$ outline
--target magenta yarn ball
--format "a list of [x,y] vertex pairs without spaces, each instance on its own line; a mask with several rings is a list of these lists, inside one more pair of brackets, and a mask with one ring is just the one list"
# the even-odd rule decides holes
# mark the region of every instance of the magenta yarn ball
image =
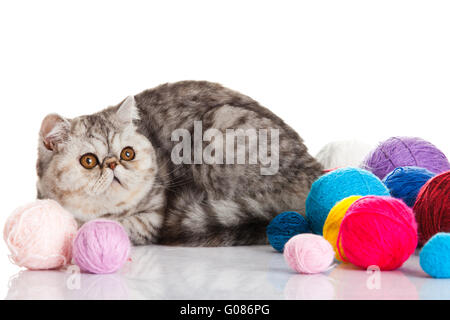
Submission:
[[75,263],[79,266],[82,271],[98,274],[107,274],[116,272],[122,267],[128,258],[130,250],[130,240],[124,228],[117,222],[109,220],[93,220],[83,225],[79,230],[75,238],[73,245],[73,258]]
[[[342,244],[338,249],[339,254],[343,260],[365,269],[372,265],[377,266],[382,270],[393,270],[399,268],[414,252],[418,243],[417,224],[412,209],[406,205],[403,201],[395,198],[383,196],[366,196],[357,200],[348,208],[340,227],[337,243]],[[345,258],[341,255],[345,251]]]
[[286,262],[291,269],[303,274],[314,274],[323,272],[329,269],[334,260],[334,250],[330,243],[321,236],[313,234],[300,234],[290,239],[285,245],[283,254]]
[[443,152],[439,150],[436,146],[429,142],[420,138],[414,137],[391,137],[378,145],[366,158],[362,166],[365,169],[370,171],[382,180],[387,174],[393,171],[396,167],[412,166],[424,168],[434,173],[438,174],[450,170],[450,164]]

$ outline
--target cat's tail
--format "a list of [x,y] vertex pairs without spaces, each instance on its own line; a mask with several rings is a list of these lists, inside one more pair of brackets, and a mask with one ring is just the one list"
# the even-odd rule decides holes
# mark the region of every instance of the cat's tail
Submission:
[[159,242],[160,244],[198,247],[196,246],[209,247],[236,246],[255,245],[263,245],[268,244],[266,229],[268,222],[262,220],[254,223],[243,224],[229,227],[219,226],[210,226],[206,232],[202,233],[194,233],[187,231],[183,231],[178,234],[176,238],[172,239],[164,237]]

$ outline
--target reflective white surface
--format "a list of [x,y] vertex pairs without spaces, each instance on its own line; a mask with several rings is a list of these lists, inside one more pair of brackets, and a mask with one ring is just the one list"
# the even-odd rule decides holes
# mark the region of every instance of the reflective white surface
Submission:
[[248,299],[252,300],[271,299],[450,299],[450,280],[439,280],[430,278],[420,269],[418,256],[414,255],[397,271],[375,273],[362,270],[347,264],[339,264],[325,274],[311,275],[299,275],[290,270],[285,263],[282,254],[277,253],[269,246],[218,248],[192,248],[152,246],[134,248],[130,259],[121,271],[115,274],[103,275],[79,274],[73,267],[63,271],[34,271],[22,270],[9,279],[6,299]]

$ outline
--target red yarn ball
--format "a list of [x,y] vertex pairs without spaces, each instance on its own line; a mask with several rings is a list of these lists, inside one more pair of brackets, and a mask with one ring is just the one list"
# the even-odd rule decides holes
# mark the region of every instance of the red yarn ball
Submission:
[[450,171],[448,171],[436,176],[427,182],[421,189],[417,197],[413,210],[415,214],[418,225],[419,243],[420,246],[424,245],[432,236],[439,232],[450,232]]
[[403,201],[394,198],[383,196],[367,196],[361,198],[353,203],[349,208],[341,224],[337,243],[342,243],[338,249],[341,259],[343,251],[347,259],[342,259],[365,269],[371,266],[377,266],[382,270],[393,270],[399,268],[414,252],[418,242],[417,231],[417,226],[412,209],[407,206]]

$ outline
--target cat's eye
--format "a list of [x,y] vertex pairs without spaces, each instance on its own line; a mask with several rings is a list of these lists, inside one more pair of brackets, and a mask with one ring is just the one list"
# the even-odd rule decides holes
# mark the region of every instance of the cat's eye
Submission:
[[131,147],[127,147],[123,149],[121,153],[121,159],[126,161],[130,161],[134,160],[136,154],[135,153],[134,149]]
[[92,169],[98,165],[98,161],[97,156],[91,153],[89,153],[84,155],[80,158],[80,163],[84,168],[88,169]]

